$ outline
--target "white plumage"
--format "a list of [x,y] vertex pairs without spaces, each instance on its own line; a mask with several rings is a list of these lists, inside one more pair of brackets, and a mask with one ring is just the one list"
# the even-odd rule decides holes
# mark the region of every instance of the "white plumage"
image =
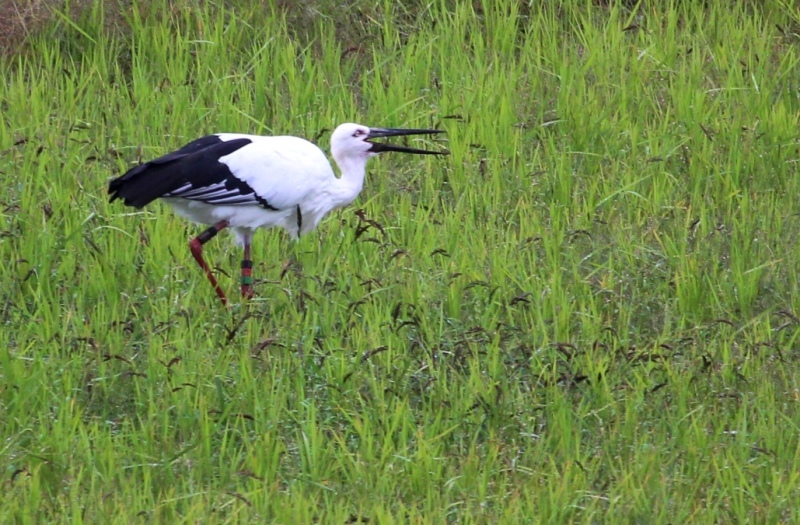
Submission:
[[[247,243],[256,229],[277,226],[282,227],[294,238],[313,230],[328,211],[349,204],[361,189],[356,183],[344,185],[344,180],[336,177],[324,153],[310,142],[300,138],[288,136],[273,137],[232,134],[219,134],[220,140],[248,139],[250,143],[232,153],[219,158],[218,162],[226,166],[230,173],[253,189],[254,194],[244,195],[226,190],[224,182],[219,182],[211,186],[212,192],[204,194],[204,200],[192,200],[191,184],[187,184],[171,192],[165,199],[178,214],[194,222],[211,225],[227,219],[240,245]],[[330,210],[326,211],[331,191],[351,197],[348,201],[343,197],[330,204]],[[259,196],[275,209],[268,209],[256,202],[255,195]],[[298,221],[297,208],[301,208],[302,220]]]
[[316,146],[305,139],[289,136],[264,136],[223,133],[200,138],[173,152],[135,167],[109,183],[110,200],[121,199],[128,205],[140,208],[161,197],[181,216],[195,222],[213,226],[189,243],[193,254],[214,286],[219,297],[226,303],[226,298],[202,256],[202,245],[224,228],[230,227],[245,251],[242,267],[242,293],[246,296],[252,295],[249,254],[252,237],[256,229],[279,226],[295,238],[314,229],[330,211],[350,204],[363,189],[367,160],[381,152],[392,151],[420,154],[446,154],[401,146],[371,142],[370,139],[393,136],[442,133],[438,130],[370,128],[362,125],[349,123],[338,126],[331,136],[331,152],[341,172],[341,177],[336,177],[324,153]]

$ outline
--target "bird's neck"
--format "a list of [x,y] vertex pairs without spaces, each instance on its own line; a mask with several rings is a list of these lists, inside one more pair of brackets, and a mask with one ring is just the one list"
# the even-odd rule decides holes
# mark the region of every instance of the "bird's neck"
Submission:
[[345,206],[351,203],[359,194],[363,187],[365,176],[366,158],[350,157],[344,157],[335,159],[340,170],[341,176],[336,182],[332,192],[337,208]]

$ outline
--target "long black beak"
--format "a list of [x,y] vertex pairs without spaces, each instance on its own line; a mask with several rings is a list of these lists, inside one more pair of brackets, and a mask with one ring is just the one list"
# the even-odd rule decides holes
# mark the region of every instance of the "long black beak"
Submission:
[[393,151],[418,154],[439,155],[446,155],[450,153],[446,151],[430,151],[389,144],[370,142],[374,138],[414,135],[429,135],[433,134],[444,133],[444,130],[414,129],[398,129],[370,128],[369,136],[367,140],[372,146],[369,151],[377,153],[388,151]]

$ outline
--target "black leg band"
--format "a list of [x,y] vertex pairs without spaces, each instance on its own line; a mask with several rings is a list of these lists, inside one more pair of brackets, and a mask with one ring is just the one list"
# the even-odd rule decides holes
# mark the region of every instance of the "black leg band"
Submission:
[[210,240],[218,234],[220,230],[216,226],[212,226],[198,235],[197,238],[201,244],[204,244]]

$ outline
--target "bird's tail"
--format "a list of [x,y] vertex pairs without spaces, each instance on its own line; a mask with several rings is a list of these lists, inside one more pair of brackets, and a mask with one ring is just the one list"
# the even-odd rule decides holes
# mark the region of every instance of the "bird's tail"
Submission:
[[190,142],[178,150],[135,167],[131,169],[121,176],[110,181],[108,189],[110,196],[110,202],[121,198],[126,205],[141,208],[158,198],[166,195],[184,182],[186,176],[180,162],[190,156],[219,144],[223,141],[217,135],[210,135]]

